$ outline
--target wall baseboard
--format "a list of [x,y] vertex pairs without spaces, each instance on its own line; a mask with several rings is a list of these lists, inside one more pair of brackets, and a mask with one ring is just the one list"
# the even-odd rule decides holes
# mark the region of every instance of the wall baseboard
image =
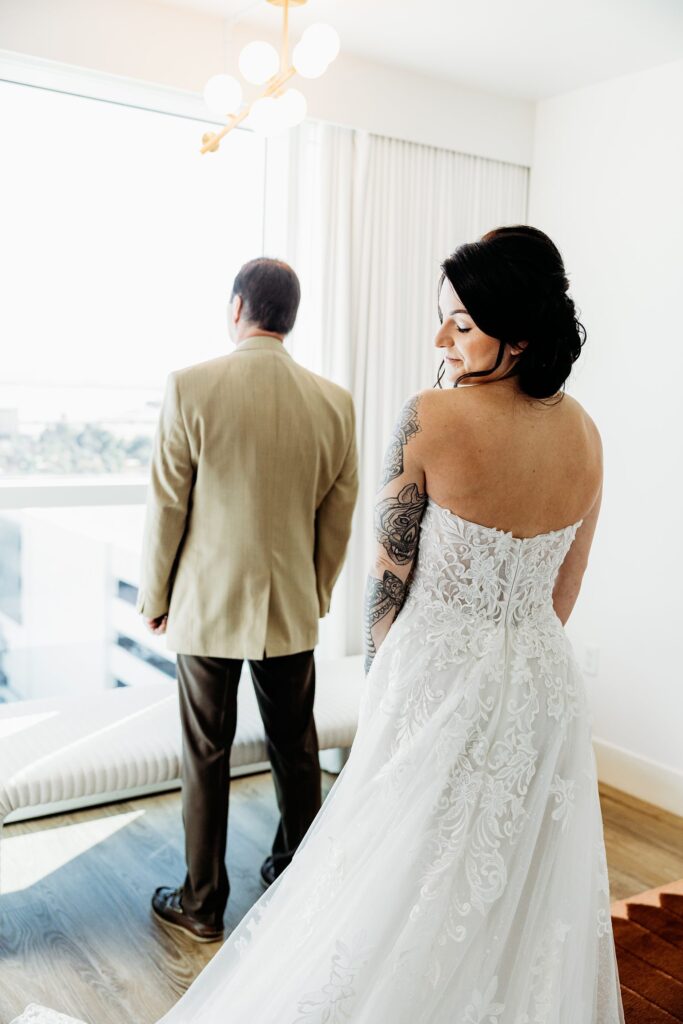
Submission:
[[594,736],[593,743],[596,759],[598,780],[671,813],[683,817],[683,773]]

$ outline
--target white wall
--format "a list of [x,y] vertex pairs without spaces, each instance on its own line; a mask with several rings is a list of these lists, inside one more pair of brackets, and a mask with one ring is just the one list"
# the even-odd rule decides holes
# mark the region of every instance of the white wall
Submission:
[[567,629],[580,657],[591,647],[598,648],[597,674],[586,676],[592,699],[598,764],[603,780],[683,814],[683,671],[679,641],[683,633],[683,519],[681,515],[683,456],[683,341],[681,323],[683,284],[683,129],[683,60],[553,98],[538,104],[531,177],[529,222],[548,232],[562,251],[589,340],[567,388],[586,406],[602,433],[605,465],[604,498],[586,578]]
[[[221,70],[236,70],[238,53],[245,42],[263,35],[238,24],[226,35],[224,20],[210,14],[176,8],[147,0],[0,0],[0,48],[200,93],[208,77]],[[533,128],[533,102],[491,95],[407,71],[401,71],[343,52],[322,78],[314,81],[295,80],[298,87],[308,96],[310,117],[423,143],[528,166],[531,160]],[[295,9],[291,16],[293,41],[297,36]]]

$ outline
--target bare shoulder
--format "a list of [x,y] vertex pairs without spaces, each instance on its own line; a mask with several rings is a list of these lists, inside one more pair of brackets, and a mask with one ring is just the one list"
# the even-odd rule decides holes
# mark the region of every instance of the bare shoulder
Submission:
[[409,444],[415,456],[419,459],[426,458],[433,447],[436,439],[443,433],[444,425],[453,423],[453,407],[459,404],[460,395],[455,399],[455,392],[429,388],[414,392],[408,396],[397,410],[394,416],[390,445],[404,447]]
[[598,426],[583,405],[575,398],[569,394],[565,393],[563,397],[563,402],[568,402],[571,409],[577,418],[577,422],[581,423],[597,454],[602,458],[602,438]]
[[416,392],[407,399],[400,413],[399,421],[412,422],[418,431],[428,433],[433,430],[440,430],[446,420],[450,422],[467,400],[464,394],[465,390],[429,388]]
[[[413,393],[406,398],[394,417],[393,441],[404,445],[414,438],[424,434],[425,428],[429,428],[433,420],[434,414],[434,402],[431,388]],[[421,443],[424,438],[420,436],[417,444]]]
[[582,531],[592,536],[601,502],[604,472],[602,439],[598,426],[583,405],[576,399],[565,393],[563,399],[567,404],[566,414],[571,417],[574,429],[573,434],[576,442],[573,453],[574,463],[577,468],[577,478],[583,478],[587,494],[592,494],[589,511],[584,514]]
[[430,388],[415,392],[406,398],[397,416],[399,422],[405,419],[413,419],[420,423],[427,422],[440,415],[449,407],[451,396],[443,391]]
[[396,419],[397,423],[400,423],[406,419],[419,419],[419,416],[424,413],[430,392],[428,391],[417,391],[407,397],[400,408],[397,412]]

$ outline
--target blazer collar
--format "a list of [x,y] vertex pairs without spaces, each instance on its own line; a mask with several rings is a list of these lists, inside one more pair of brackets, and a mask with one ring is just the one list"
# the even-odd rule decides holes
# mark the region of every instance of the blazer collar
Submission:
[[293,358],[284,346],[284,343],[273,337],[267,336],[253,336],[239,343],[235,348],[233,354],[244,351],[258,349],[276,351],[280,351],[285,354],[290,358]]

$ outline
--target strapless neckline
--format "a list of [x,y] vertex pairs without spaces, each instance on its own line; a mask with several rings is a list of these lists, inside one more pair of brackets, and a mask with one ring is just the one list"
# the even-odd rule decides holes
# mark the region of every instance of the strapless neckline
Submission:
[[511,531],[506,531],[496,527],[486,526],[466,519],[451,510],[440,505],[432,498],[428,495],[428,504],[430,504],[437,510],[469,527],[507,537],[514,541],[521,543],[559,535],[578,528],[584,522],[583,518],[574,523],[570,524],[558,529],[537,534],[530,537],[515,537]]

